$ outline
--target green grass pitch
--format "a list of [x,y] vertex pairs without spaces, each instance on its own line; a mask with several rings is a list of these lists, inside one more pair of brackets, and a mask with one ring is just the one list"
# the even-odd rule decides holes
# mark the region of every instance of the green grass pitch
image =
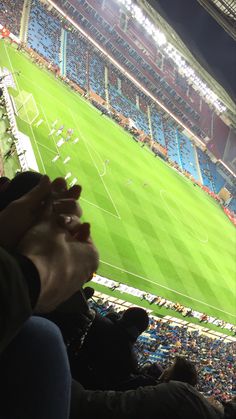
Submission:
[[[52,178],[72,173],[70,180],[76,177],[83,188],[81,202],[84,212],[83,219],[91,222],[92,234],[100,252],[101,261],[99,270],[100,274],[182,303],[235,324],[236,314],[235,256],[236,242],[235,229],[216,203],[202,191],[151,154],[148,150],[135,143],[127,133],[64,85],[48,72],[37,67],[25,56],[6,43],[0,40],[0,66],[6,66],[10,71],[21,70],[22,74],[16,79],[18,89],[32,94],[39,110],[39,115],[44,121],[39,128],[18,119],[19,128],[30,137],[40,171],[45,172]],[[61,158],[55,163],[51,162],[57,153],[55,143],[60,137],[48,137],[51,124],[56,120],[67,128],[74,128],[73,138],[79,137],[79,143],[66,142],[60,149]],[[71,159],[66,165],[62,162],[68,155]],[[109,160],[109,165],[104,165],[104,160]]]

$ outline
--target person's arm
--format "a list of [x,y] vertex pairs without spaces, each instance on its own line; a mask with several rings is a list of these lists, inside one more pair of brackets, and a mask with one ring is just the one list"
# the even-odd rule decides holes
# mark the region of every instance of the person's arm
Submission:
[[11,340],[18,332],[23,323],[24,323],[31,314],[37,301],[40,291],[40,281],[38,271],[30,260],[23,256],[17,255],[13,256],[6,252],[4,249],[0,248],[0,353],[4,350]]
[[221,412],[215,410],[203,396],[194,388],[186,383],[172,381],[154,386],[140,387],[138,389],[121,392],[119,391],[99,391],[85,390],[78,382],[72,381],[72,388],[71,413],[70,419],[86,419],[91,418],[116,419],[199,419],[223,419]]
[[[141,387],[136,390],[131,390],[123,392],[119,391],[94,391],[86,390],[77,382],[73,380],[72,385],[72,389],[71,410],[70,419],[83,419],[99,417],[106,419],[153,419],[151,418],[170,419],[163,412],[159,396],[156,391],[156,387]],[[158,411],[157,407],[160,403],[159,409],[160,415],[157,416]]]

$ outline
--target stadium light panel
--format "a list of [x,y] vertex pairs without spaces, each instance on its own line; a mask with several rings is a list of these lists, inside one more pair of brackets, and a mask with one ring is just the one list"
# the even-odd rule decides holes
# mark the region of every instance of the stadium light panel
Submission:
[[132,17],[136,19],[143,27],[149,35],[151,35],[156,43],[160,46],[164,45],[167,41],[165,35],[158,29],[156,27],[148,18],[149,17],[145,16],[141,8],[130,0],[116,0],[120,3],[124,5],[127,10],[131,12]]
[[226,111],[226,108],[215,93],[197,76],[192,68],[183,60],[181,56],[173,46],[169,42],[164,50],[169,57],[173,60],[178,67],[181,74],[185,76],[189,81],[193,83],[193,84],[202,96],[203,96],[215,107],[217,111],[221,113]]
[[206,85],[195,73],[193,69],[183,60],[181,56],[175,48],[169,43],[167,41],[165,34],[158,29],[144,14],[141,8],[132,2],[132,0],[117,0],[117,2],[123,4],[126,9],[131,12],[132,17],[136,19],[140,24],[159,46],[165,46],[164,50],[169,57],[173,60],[179,69],[180,73],[185,76],[190,83],[192,83],[198,92],[207,99],[209,103],[213,105],[219,113],[225,112],[226,108],[214,92],[209,88]]

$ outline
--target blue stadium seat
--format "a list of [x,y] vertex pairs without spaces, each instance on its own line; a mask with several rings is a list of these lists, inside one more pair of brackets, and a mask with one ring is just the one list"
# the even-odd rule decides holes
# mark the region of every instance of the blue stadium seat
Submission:
[[41,3],[37,2],[33,2],[31,8],[29,20],[28,35],[28,45],[37,52],[49,61],[59,66],[60,57],[60,48],[61,28],[61,24],[59,20],[55,17],[48,13],[45,7]]
[[166,147],[164,132],[162,120],[161,116],[156,110],[152,110],[151,113],[151,119],[153,132],[153,136],[154,140],[160,144],[164,147]]
[[235,212],[236,214],[236,198],[233,198],[228,206],[228,207],[230,210]]
[[173,161],[177,163],[180,167],[182,166],[181,163],[178,150],[178,144],[176,128],[169,124],[168,123],[165,127],[165,140],[167,148],[168,157]]
[[223,186],[225,185],[225,181],[223,177],[218,173],[216,165],[214,164],[206,153],[204,153],[199,149],[197,149],[198,157],[199,162],[203,181],[203,184],[212,190],[213,192],[218,193]]
[[90,54],[90,65],[89,69],[90,79],[90,89],[91,89],[96,93],[103,98],[105,98],[105,64],[103,60],[97,55],[96,54],[92,54],[91,56]]
[[123,95],[113,86],[109,86],[110,102],[111,106],[118,112],[122,114],[127,118],[131,118],[134,121],[137,128],[143,131],[148,135],[149,135],[149,128],[147,116],[140,110],[127,98]]
[[85,88],[87,82],[86,77],[86,71],[87,49],[87,44],[80,39],[76,34],[69,32],[67,38],[67,50],[66,69],[67,77],[71,79],[71,80],[79,85],[83,88]]
[[192,142],[184,135],[177,130],[177,137],[179,149],[179,152],[182,165],[182,168],[190,173],[194,178],[194,179],[199,180],[199,176],[197,170],[195,156],[194,146]]

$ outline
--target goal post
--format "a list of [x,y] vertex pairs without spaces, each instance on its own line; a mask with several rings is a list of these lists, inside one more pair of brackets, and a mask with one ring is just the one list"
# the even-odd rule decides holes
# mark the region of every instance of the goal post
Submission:
[[18,95],[17,96],[13,98],[15,105],[16,114],[18,117],[31,125],[37,119],[39,115],[39,111],[37,105],[33,96],[31,93],[24,91],[20,91]]

